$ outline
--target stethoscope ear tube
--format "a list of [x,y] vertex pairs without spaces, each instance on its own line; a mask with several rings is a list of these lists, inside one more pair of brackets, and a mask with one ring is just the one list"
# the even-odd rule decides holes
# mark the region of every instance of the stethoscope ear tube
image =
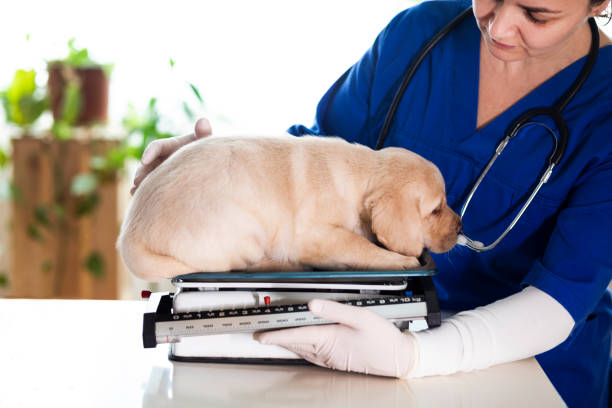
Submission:
[[590,17],[588,21],[589,27],[591,31],[591,45],[587,59],[578,76],[572,84],[553,106],[558,112],[562,112],[577,93],[587,79],[595,65],[598,56],[600,44],[599,30],[594,18]]
[[376,143],[375,150],[379,150],[383,147],[395,115],[405,91],[423,60],[429,53],[434,46],[449,32],[453,29],[473,11],[471,6],[462,12],[443,28],[424,46],[420,49],[418,53],[404,72],[401,83],[396,92],[387,113]]
[[567,146],[569,135],[568,127],[559,110],[555,110],[551,115],[556,125],[559,134],[559,138],[554,138],[557,142],[554,150],[548,161],[549,165],[557,165],[561,160],[565,152]]

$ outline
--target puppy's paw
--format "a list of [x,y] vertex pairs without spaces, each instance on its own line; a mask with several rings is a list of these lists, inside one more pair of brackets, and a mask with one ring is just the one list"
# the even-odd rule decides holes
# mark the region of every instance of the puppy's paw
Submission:
[[411,257],[407,256],[406,259],[405,263],[402,265],[402,269],[407,270],[411,270],[420,267],[421,265],[417,258],[415,257]]

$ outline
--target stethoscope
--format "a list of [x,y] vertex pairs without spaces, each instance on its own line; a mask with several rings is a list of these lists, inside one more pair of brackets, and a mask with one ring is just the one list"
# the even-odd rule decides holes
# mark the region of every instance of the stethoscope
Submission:
[[[463,234],[459,235],[458,243],[478,252],[491,250],[506,236],[519,220],[540,189],[548,180],[554,168],[560,161],[565,151],[568,140],[568,129],[561,113],[584,83],[594,67],[599,52],[599,34],[597,26],[593,18],[588,18],[592,36],[591,48],[584,66],[576,79],[563,95],[551,107],[540,107],[529,109],[511,122],[506,130],[504,139],[498,144],[492,157],[476,181],[460,211],[460,216],[462,220],[468,207],[468,206],[480,184],[497,158],[508,144],[518,133],[522,128],[532,125],[542,126],[553,137],[554,147],[547,161],[548,165],[531,194],[513,220],[501,235],[489,245],[485,245],[481,242],[473,240]],[[376,146],[376,150],[381,149],[389,132],[391,124],[406,89],[421,63],[434,46],[447,34],[473,12],[470,6],[438,32],[418,53],[404,73],[402,81],[395,94],[382,126]],[[542,123],[533,121],[537,116],[549,116],[554,122],[559,134],[558,138],[550,127]]]

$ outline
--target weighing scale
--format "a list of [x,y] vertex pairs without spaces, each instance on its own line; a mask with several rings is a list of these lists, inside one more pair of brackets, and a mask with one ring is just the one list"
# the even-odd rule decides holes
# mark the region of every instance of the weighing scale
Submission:
[[260,344],[251,337],[257,331],[333,323],[312,314],[308,309],[307,302],[315,298],[327,299],[371,310],[395,324],[401,330],[417,331],[439,326],[441,319],[437,295],[432,278],[436,271],[432,256],[426,250],[419,259],[421,266],[407,270],[334,271],[320,270],[300,272],[252,272],[196,273],[178,276],[171,280],[176,292],[151,293],[143,322],[143,344],[146,349],[169,343],[169,358],[174,361],[193,362],[208,362],[294,364],[306,363],[300,356],[279,346]]

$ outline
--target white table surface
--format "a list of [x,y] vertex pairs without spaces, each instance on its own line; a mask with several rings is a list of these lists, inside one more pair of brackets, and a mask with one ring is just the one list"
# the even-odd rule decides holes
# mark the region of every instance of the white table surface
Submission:
[[333,371],[313,366],[268,366],[213,364],[172,363],[167,360],[167,345],[144,350],[141,339],[142,321],[146,301],[133,301],[41,300],[0,299],[0,408],[33,407],[229,407],[385,407],[552,407],[565,406],[534,358],[470,373],[410,380],[400,380]]

